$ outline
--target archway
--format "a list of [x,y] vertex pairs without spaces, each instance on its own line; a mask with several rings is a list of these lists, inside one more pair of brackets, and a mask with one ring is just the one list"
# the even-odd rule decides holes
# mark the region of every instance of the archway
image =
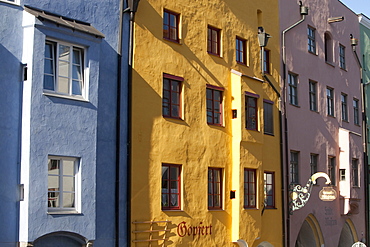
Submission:
[[306,246],[315,247],[319,247],[323,245],[321,244],[324,244],[323,238],[320,226],[318,222],[315,217],[311,214],[310,213],[305,220],[302,225],[296,241],[295,247],[308,247]]
[[34,247],[63,247],[67,246],[70,247],[83,247],[87,246],[87,240],[78,234],[69,232],[55,232],[53,233],[47,234],[35,240],[33,244]]
[[358,241],[356,230],[351,220],[349,219],[347,219],[342,229],[339,240],[338,247],[341,247],[352,246],[352,244]]

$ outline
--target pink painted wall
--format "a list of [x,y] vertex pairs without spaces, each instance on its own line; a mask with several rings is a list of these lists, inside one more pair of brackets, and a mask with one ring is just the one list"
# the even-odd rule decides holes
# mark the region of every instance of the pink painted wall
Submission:
[[[350,219],[357,231],[355,238],[362,239],[362,233],[365,235],[365,203],[364,190],[365,186],[363,176],[360,176],[360,188],[353,188],[351,184],[351,162],[353,157],[359,160],[359,167],[362,175],[363,164],[362,133],[362,127],[354,124],[353,98],[358,99],[360,104],[360,125],[362,120],[361,113],[360,70],[350,43],[350,34],[359,39],[359,27],[357,15],[340,2],[336,0],[307,0],[302,3],[309,8],[309,13],[303,22],[289,31],[285,35],[286,65],[286,73],[291,72],[298,75],[298,106],[294,106],[289,103],[287,87],[289,82],[286,78],[286,88],[282,77],[282,94],[286,103],[286,110],[288,137],[287,158],[284,159],[284,165],[289,173],[290,150],[299,151],[299,183],[304,186],[311,175],[310,170],[310,153],[318,154],[318,171],[327,172],[328,156],[336,156],[336,189],[339,197],[333,202],[324,202],[319,199],[318,194],[325,182],[322,178],[318,180],[319,186],[314,186],[310,199],[304,207],[294,212],[290,217],[290,246],[294,246],[303,222],[309,214],[313,214],[319,223],[324,240],[325,247],[338,246],[341,232],[346,220]],[[281,32],[301,19],[299,8],[296,0],[280,0]],[[324,39],[325,32],[329,32],[333,42],[333,64],[325,63]],[[317,81],[317,112],[311,111],[309,107],[309,80]],[[308,52],[307,26],[316,28],[316,55]],[[356,199],[350,201],[359,204],[358,213],[347,216],[343,207],[344,202],[341,198],[348,197]],[[334,88],[334,117],[327,116],[327,87]],[[347,94],[348,122],[342,121],[341,110],[341,93]],[[339,68],[339,44],[345,45],[346,70]],[[343,21],[329,24],[327,18],[345,16]],[[346,169],[346,176],[345,181],[339,183],[339,169]],[[346,138],[339,140],[339,129],[342,129],[342,133],[347,133]],[[355,49],[360,55],[360,46]]]

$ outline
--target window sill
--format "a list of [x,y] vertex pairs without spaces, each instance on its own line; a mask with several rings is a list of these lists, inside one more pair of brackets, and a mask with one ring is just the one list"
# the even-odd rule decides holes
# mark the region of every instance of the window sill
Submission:
[[318,56],[316,53],[317,52],[313,52],[308,50],[308,53],[313,55]]
[[184,210],[180,209],[163,209],[162,207],[162,211],[165,212],[184,212]]
[[51,92],[47,92],[45,91],[44,90],[43,95],[48,96],[62,98],[73,100],[85,102],[89,102],[89,101],[85,99],[81,96],[80,97],[76,96],[64,95]]
[[218,209],[214,208],[216,209],[208,208],[208,211],[218,212],[222,212],[225,210],[221,209]]
[[182,41],[181,43],[182,40],[181,39],[177,40],[173,40],[168,38],[163,37],[163,38],[165,41],[169,41],[169,42],[177,44],[182,45]]
[[47,214],[50,215],[81,215],[83,214],[77,211],[71,210],[66,211],[68,210],[65,211],[61,210],[60,211],[56,210],[57,211],[48,211]]
[[21,6],[20,5],[18,1],[13,1],[15,2],[4,0],[0,0],[0,2],[9,4],[17,6]]
[[327,115],[327,116],[335,119],[335,116],[333,115]]
[[220,124],[206,123],[210,126],[216,127],[225,128],[225,126]]
[[185,121],[180,117],[178,117],[164,116],[162,114],[163,118],[174,120]]
[[255,207],[243,207],[244,210],[259,210]]
[[207,51],[209,55],[216,56],[214,57],[222,58],[220,54],[218,54]]
[[236,61],[238,65],[240,65],[244,66],[249,67],[247,64],[242,62]]
[[319,113],[319,111],[310,109],[310,111],[315,113]]
[[272,136],[276,136],[272,133],[264,133],[265,135]]
[[347,69],[342,67],[340,67],[340,69],[346,72],[347,72]]
[[300,105],[289,103],[290,105],[295,107],[300,108]]
[[326,64],[331,66],[331,67],[335,68],[335,66],[332,62],[326,61],[325,62]]

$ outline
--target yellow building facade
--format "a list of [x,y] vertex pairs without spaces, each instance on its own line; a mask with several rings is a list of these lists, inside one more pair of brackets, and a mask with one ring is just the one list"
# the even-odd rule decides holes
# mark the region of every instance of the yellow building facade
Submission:
[[[134,32],[134,48],[132,81],[131,194],[131,246],[248,246],[283,246],[281,179],[281,167],[279,93],[280,47],[279,36],[278,1],[189,0],[178,1],[158,0],[141,0],[135,17]],[[267,36],[260,27],[272,36],[264,48],[257,38]]]

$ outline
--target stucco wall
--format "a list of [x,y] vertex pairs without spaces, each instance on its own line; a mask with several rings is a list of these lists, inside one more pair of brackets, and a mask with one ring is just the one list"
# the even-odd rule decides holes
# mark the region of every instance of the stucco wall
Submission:
[[6,3],[0,2],[0,22],[4,24],[0,26],[0,88],[2,95],[0,98],[0,113],[1,117],[0,126],[0,151],[1,157],[0,167],[2,171],[0,177],[0,217],[4,223],[0,225],[0,246],[10,246],[17,241],[17,233],[19,205],[18,206],[19,195],[18,191],[20,163],[20,155],[19,151],[20,145],[20,116],[22,89],[22,77],[21,62],[22,56],[21,49],[22,45],[21,42],[23,33],[21,28],[22,20],[22,14],[21,10],[18,6]]
[[[252,2],[242,1],[237,3],[232,1],[185,1],[179,2],[142,0],[135,21],[135,47],[133,80],[132,157],[132,207],[131,220],[137,222],[170,220],[167,245],[176,246],[194,245],[203,246],[233,246],[238,237],[245,239],[252,247],[265,240],[277,246],[282,246],[281,209],[281,199],[278,195],[280,184],[280,168],[278,108],[276,95],[267,83],[245,77],[232,79],[231,68],[251,77],[261,78],[259,58],[260,49],[257,42],[257,28],[261,25],[274,37],[278,37],[277,5],[274,1]],[[181,210],[171,211],[161,210],[161,163],[181,164]],[[181,120],[162,117],[162,96],[163,72],[184,78],[182,93],[183,114]],[[260,95],[259,104],[259,132],[245,131],[244,103],[240,106],[237,119],[231,120],[231,101],[244,102],[245,90]],[[258,168],[259,197],[257,209],[243,210],[243,184],[233,183],[233,176],[242,183],[243,167]],[[207,171],[208,167],[223,168],[223,210],[207,210]],[[224,88],[223,95],[223,127],[208,125],[206,118],[206,84]],[[275,171],[277,195],[276,199],[277,210],[265,210],[262,217],[263,197],[263,170]],[[180,43],[163,40],[162,21],[164,8],[180,14]],[[268,137],[263,134],[263,115],[261,110],[263,98],[275,101],[274,116],[275,137]],[[207,54],[207,24],[221,29],[222,45],[220,57]],[[271,51],[272,74],[270,78],[277,88],[280,65],[279,54],[279,38],[270,39],[268,47]],[[212,226],[212,234],[180,237],[176,229],[181,222],[186,222],[187,226]],[[238,65],[235,60],[235,36],[248,40],[248,66]],[[136,240],[148,238],[145,234],[132,234],[131,239]],[[232,130],[232,121],[240,121],[239,130]],[[262,10],[263,17],[259,23],[257,16],[257,9]],[[132,230],[143,230],[145,225],[133,225]],[[236,190],[236,199],[230,200],[230,190]],[[233,92],[232,87],[234,82],[240,84],[239,89]],[[233,146],[233,137],[243,141]],[[271,231],[271,221],[278,222]],[[241,155],[233,156],[234,148]],[[235,203],[240,210],[233,212]],[[159,245],[160,241],[151,244]]]
[[[287,86],[282,92],[285,95],[288,138],[288,156],[285,160],[286,171],[289,175],[289,154],[291,150],[299,152],[299,183],[305,185],[310,176],[310,153],[318,154],[318,171],[328,172],[328,156],[335,156],[336,162],[336,189],[338,193],[338,198],[332,202],[323,202],[318,198],[318,194],[325,182],[319,180],[319,185],[313,188],[309,202],[301,209],[294,212],[290,219],[290,244],[294,245],[301,226],[307,216],[311,213],[317,218],[324,238],[325,246],[337,246],[340,234],[346,219],[351,219],[356,227],[355,237],[361,238],[361,233],[365,231],[364,216],[364,181],[362,175],[360,188],[352,188],[350,183],[351,177],[351,162],[353,157],[359,159],[359,166],[362,172],[363,166],[361,126],[354,124],[353,98],[358,99],[361,105],[360,78],[360,70],[350,43],[350,33],[356,38],[360,38],[356,14],[337,0],[329,1],[303,1],[303,5],[309,7],[309,13],[303,22],[286,33],[285,37],[286,45],[286,73],[291,72],[298,75],[298,106],[289,105]],[[299,7],[295,1],[281,1],[281,30],[284,30],[301,19]],[[360,210],[358,214],[343,216],[343,201],[339,198],[345,196],[348,191],[351,198],[358,198]],[[317,81],[317,112],[309,110],[309,80]],[[333,42],[332,50],[334,55],[332,63],[325,62],[324,35],[326,31],[331,35]],[[308,53],[307,34],[308,25],[316,29],[316,54]],[[327,116],[327,87],[334,88],[334,117]],[[341,93],[347,94],[348,121],[343,121],[341,114]],[[339,44],[345,45],[346,69],[341,69],[339,65]],[[339,137],[339,127],[349,131],[346,142],[349,146],[342,146]],[[339,184],[339,172],[340,168],[346,168],[346,183]],[[342,22],[329,23],[327,18],[345,16]],[[287,12],[292,13],[289,15],[283,14]],[[360,52],[359,45],[356,52]],[[348,157],[345,161],[342,156]],[[286,86],[288,81],[284,81]]]

